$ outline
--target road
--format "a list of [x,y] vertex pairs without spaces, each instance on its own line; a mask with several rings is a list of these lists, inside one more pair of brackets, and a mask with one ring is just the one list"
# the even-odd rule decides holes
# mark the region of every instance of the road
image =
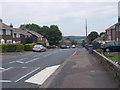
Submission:
[[5,88],[37,88],[41,86],[47,79],[64,61],[76,51],[76,49],[51,49],[44,52],[32,52],[17,54],[12,53],[10,54],[3,54],[2,61],[2,67],[0,67],[0,73],[2,73],[2,80],[0,80],[0,83],[2,83],[2,87]]

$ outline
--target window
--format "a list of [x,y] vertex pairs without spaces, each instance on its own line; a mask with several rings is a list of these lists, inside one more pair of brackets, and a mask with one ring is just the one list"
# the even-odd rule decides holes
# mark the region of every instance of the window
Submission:
[[3,35],[3,31],[4,30],[0,29],[0,35]]
[[18,33],[16,33],[16,37],[19,38],[20,38],[20,34]]
[[6,43],[12,43],[12,40],[7,40]]
[[11,35],[11,31],[10,30],[6,30],[6,35]]

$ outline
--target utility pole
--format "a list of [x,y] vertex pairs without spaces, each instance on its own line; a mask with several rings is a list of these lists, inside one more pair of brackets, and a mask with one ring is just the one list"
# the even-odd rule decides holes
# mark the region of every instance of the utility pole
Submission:
[[87,29],[87,20],[85,21],[86,27],[86,42],[87,40],[87,32],[88,34]]
[[86,25],[86,39],[87,37],[87,20],[85,21]]

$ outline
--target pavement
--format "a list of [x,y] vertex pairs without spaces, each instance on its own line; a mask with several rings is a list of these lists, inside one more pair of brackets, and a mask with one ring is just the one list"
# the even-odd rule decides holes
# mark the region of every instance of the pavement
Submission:
[[61,69],[58,69],[59,73],[55,75],[52,76],[55,76],[48,86],[47,88],[117,88],[119,87],[117,81],[115,81],[111,74],[98,62],[96,57],[95,57],[91,54],[89,54],[87,50],[84,48],[80,48],[82,49],[78,49],[72,56],[67,59],[67,60],[63,65]]

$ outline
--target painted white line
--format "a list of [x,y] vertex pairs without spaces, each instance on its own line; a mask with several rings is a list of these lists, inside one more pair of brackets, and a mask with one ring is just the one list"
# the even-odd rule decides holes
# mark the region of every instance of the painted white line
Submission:
[[37,60],[41,58],[36,58],[29,61],[27,61],[24,63],[29,63]]
[[13,62],[8,62],[11,63],[15,63],[17,61],[11,61]]
[[22,61],[26,59],[27,59],[29,58],[24,58],[16,61]]
[[[26,59],[29,59],[27,58],[23,58],[15,61],[8,62],[11,63],[16,63],[14,62],[22,63],[19,61],[22,61]],[[24,62],[23,61],[23,63],[24,63]]]
[[18,63],[24,63],[26,62],[19,61],[15,61]]
[[20,81],[20,80],[34,72],[39,69],[41,68],[39,66],[38,68],[34,70],[29,73],[28,73],[15,81],[16,82]]
[[76,51],[71,55],[73,56],[78,52]]
[[9,68],[2,70],[2,72],[12,69],[14,67],[9,67]]
[[5,69],[1,67],[0,67],[1,70]]
[[43,57],[46,57],[52,55],[51,53],[48,54]]
[[0,83],[7,82],[12,82],[9,80],[0,80]]
[[51,73],[52,75],[60,65],[58,65],[54,66],[48,67],[36,74],[24,82],[32,83],[36,84],[41,85],[46,81],[49,76],[50,78]]

